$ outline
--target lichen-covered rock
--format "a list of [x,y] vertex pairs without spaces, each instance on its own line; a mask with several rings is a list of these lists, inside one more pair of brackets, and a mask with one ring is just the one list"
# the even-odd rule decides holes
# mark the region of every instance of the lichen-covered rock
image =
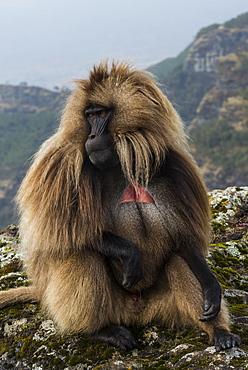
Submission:
[[[223,294],[229,305],[233,323],[232,331],[242,336],[242,343],[240,347],[218,352],[211,346],[205,333],[190,327],[173,329],[152,326],[143,328],[132,328],[133,332],[138,344],[138,348],[126,353],[117,348],[86,339],[79,335],[63,337],[58,333],[52,321],[43,315],[36,303],[17,304],[0,311],[0,369],[6,369],[15,368],[24,370],[71,369],[100,369],[104,370],[119,369],[195,369],[248,369],[248,187],[238,188],[232,187],[225,190],[214,190],[209,195],[213,215],[212,228],[212,237],[208,259],[211,268],[217,276],[223,288]],[[1,290],[27,284],[27,277],[21,270],[21,261],[22,257],[18,249],[18,228],[14,225],[0,232],[0,284]]]

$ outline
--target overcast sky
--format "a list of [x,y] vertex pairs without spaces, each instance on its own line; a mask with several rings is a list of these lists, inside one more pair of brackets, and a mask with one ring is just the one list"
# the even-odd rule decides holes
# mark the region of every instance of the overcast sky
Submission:
[[248,0],[242,0],[0,0],[0,83],[18,84],[25,81],[30,85],[37,85],[49,88],[65,86],[70,79],[86,77],[91,66],[102,58],[129,59],[133,60],[138,67],[145,68],[168,57],[175,56],[191,43],[200,29],[214,23],[222,23],[243,13],[248,11]]

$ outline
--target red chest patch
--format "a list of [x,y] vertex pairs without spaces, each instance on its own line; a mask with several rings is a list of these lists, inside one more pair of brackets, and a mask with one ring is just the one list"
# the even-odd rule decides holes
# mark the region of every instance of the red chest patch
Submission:
[[120,203],[131,202],[150,203],[155,204],[155,202],[153,198],[149,193],[149,192],[145,190],[142,186],[138,184],[138,185],[134,187],[131,183],[125,191],[120,201]]

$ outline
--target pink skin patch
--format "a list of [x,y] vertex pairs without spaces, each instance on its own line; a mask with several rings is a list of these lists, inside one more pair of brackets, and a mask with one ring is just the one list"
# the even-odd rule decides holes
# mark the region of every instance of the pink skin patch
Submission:
[[155,202],[153,198],[149,193],[149,192],[144,189],[141,185],[134,186],[131,183],[125,191],[121,199],[120,203],[131,202],[150,203],[155,204]]

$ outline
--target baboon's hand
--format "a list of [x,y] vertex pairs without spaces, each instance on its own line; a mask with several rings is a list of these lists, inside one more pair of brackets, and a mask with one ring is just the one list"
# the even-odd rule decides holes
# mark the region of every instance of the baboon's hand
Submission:
[[123,268],[124,266],[124,273],[122,285],[126,288],[132,288],[141,280],[142,276],[142,268],[140,254],[134,250],[131,255],[124,263]]
[[107,256],[114,259],[119,260],[123,267],[123,280],[122,285],[126,288],[132,288],[141,280],[142,274],[142,269],[141,258],[140,253],[138,248],[135,244],[130,241],[126,239],[116,235],[110,232],[103,232],[103,248],[102,252]]
[[218,283],[209,289],[206,289],[204,292],[205,296],[205,300],[203,317],[199,319],[201,320],[199,321],[208,321],[215,318],[219,312],[220,311],[221,303],[221,289],[219,284]]

